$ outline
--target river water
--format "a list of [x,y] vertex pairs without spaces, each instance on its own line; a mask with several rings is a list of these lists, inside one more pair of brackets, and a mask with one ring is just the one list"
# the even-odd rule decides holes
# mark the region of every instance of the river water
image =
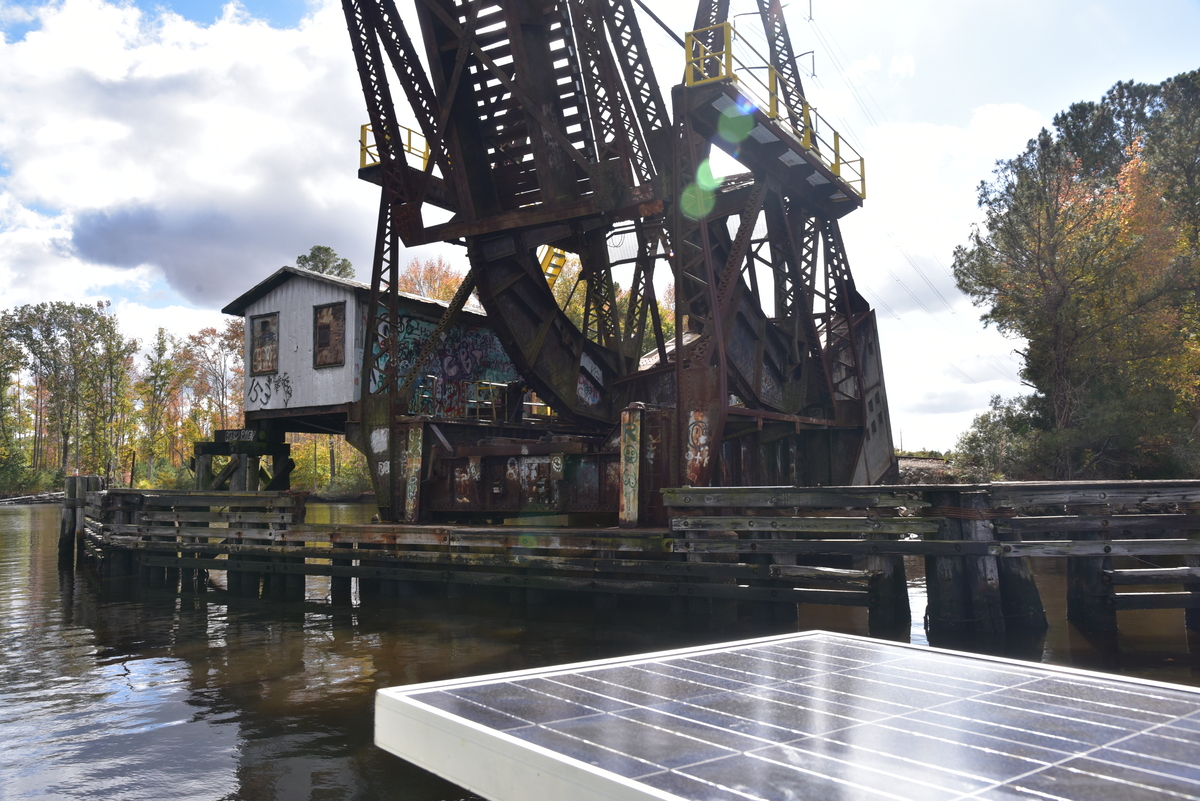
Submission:
[[[51,798],[186,799],[396,799],[438,801],[472,798],[468,793],[373,747],[373,694],[382,687],[615,656],[795,630],[797,624],[763,623],[700,628],[644,604],[637,609],[598,610],[588,598],[569,596],[523,609],[498,601],[430,594],[382,608],[328,606],[328,580],[308,579],[306,603],[230,598],[221,590],[185,595],[162,589],[102,585],[86,570],[73,575],[58,571],[56,548],[59,506],[0,506],[0,799]],[[1085,638],[1066,623],[1062,562],[1047,560],[1035,568],[1052,626],[1046,638],[988,646],[1010,655],[1182,683],[1200,684],[1200,640],[1188,640],[1179,610],[1123,613],[1119,638]],[[804,607],[800,627],[867,634],[863,610]],[[373,507],[309,504],[309,522],[367,522]],[[909,564],[914,626],[893,638],[925,643],[919,618],[925,606],[919,562]]]

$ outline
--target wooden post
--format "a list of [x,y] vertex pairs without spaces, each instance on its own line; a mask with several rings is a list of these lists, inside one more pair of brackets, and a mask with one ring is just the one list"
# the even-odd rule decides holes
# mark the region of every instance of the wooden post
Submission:
[[62,510],[58,546],[58,561],[60,569],[71,570],[75,564],[73,560],[76,524],[76,507],[81,494],[80,489],[81,479],[76,476],[68,476],[65,481],[63,506]]
[[[1028,557],[1007,557],[998,559],[1002,605],[1007,627],[1011,630],[1030,632],[1042,632],[1048,628],[1046,614]],[[1022,538],[1018,532],[998,533],[993,522],[992,527],[997,540],[1020,542]]]
[[211,454],[197,454],[194,458],[194,488],[201,491],[208,490],[212,482],[214,477],[212,473],[212,460],[213,458]]
[[[879,574],[873,586],[876,593],[876,602],[869,610],[868,630],[889,630],[911,625],[911,611],[908,598],[906,577],[903,556],[889,556],[871,555],[866,558],[866,569]],[[867,538],[871,540],[895,540],[895,535],[884,533],[868,533]]]
[[[998,558],[993,556],[981,556],[965,558],[967,584],[970,597],[974,633],[985,636],[1003,635],[1005,631],[1005,622],[1001,596]],[[970,492],[962,494],[962,508],[976,511],[977,517],[962,520],[963,540],[989,541],[993,539],[993,525],[984,518],[990,504],[988,492]]]
[[[926,556],[925,560],[928,603],[926,619],[929,637],[953,637],[967,635],[970,631],[971,605],[966,579],[964,559],[960,557],[942,557]],[[942,516],[936,538],[940,540],[963,540],[962,519],[950,516]],[[932,506],[946,509],[958,509],[962,507],[961,493],[949,491],[933,491],[929,495]]]
[[[352,583],[353,579],[349,576],[343,576],[333,575],[330,580],[331,603],[335,606],[350,606],[352,602]],[[346,551],[353,553],[353,543],[333,543],[333,552]],[[335,559],[331,559],[332,567],[350,567],[353,563],[352,559]]]
[[[1190,568],[1200,568],[1200,530],[1186,530],[1181,532],[1181,536],[1197,541],[1197,553],[1184,556],[1184,565]],[[1185,628],[1192,631],[1200,631],[1200,608],[1186,608],[1185,613]],[[1184,590],[1192,592],[1194,596],[1200,593],[1200,582],[1186,582],[1183,586]],[[1200,504],[1194,503],[1187,503],[1185,509],[1193,515],[1200,511]]]
[[[1115,607],[1108,602],[1112,594],[1111,586],[1104,583],[1103,578],[1104,571],[1111,568],[1111,556],[1097,557],[1068,557],[1067,584],[1068,620],[1076,625],[1081,631],[1092,633],[1117,632],[1117,617]],[[1101,531],[1079,532],[1076,539],[1094,541],[1105,539],[1105,534]],[[1106,514],[1108,509],[1106,504],[1083,506],[1076,510],[1091,514]]]
[[[81,508],[81,524],[76,534],[76,551],[81,559],[85,549],[85,541],[87,533],[84,519],[86,516],[86,505],[87,499],[85,493],[84,502],[85,506]],[[87,493],[100,493],[105,489],[101,476],[88,476]]]

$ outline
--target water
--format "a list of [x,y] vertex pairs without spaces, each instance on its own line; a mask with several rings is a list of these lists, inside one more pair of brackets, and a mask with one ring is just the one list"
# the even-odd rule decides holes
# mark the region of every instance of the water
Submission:
[[[380,687],[629,654],[797,629],[796,624],[742,624],[721,629],[689,629],[676,617],[647,608],[605,613],[581,596],[556,597],[526,616],[504,603],[432,594],[379,609],[327,607],[328,581],[309,579],[306,604],[229,598],[219,591],[188,595],[129,586],[102,586],[86,571],[73,576],[57,570],[58,506],[0,507],[0,761],[0,799],[48,798],[197,799],[322,799],[391,798],[438,801],[472,798],[466,792],[373,747],[373,693]],[[1047,637],[1005,645],[1010,655],[1200,685],[1200,642],[1187,639],[1179,611],[1123,613],[1121,638],[1084,638],[1064,621],[1062,562],[1047,561],[1036,568],[1052,626]],[[863,610],[805,608],[802,627],[867,634]],[[367,521],[373,508],[310,504],[310,521]],[[911,630],[896,633],[896,639],[925,642],[919,618],[925,605],[918,561],[909,564],[916,621]]]

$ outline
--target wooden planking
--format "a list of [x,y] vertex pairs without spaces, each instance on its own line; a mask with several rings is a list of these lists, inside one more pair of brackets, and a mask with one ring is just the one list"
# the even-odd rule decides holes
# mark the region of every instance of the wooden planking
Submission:
[[126,535],[160,537],[193,537],[208,538],[216,536],[224,538],[244,538],[265,539],[279,541],[283,540],[284,529],[269,529],[232,527],[226,528],[213,527],[128,524],[105,524],[105,530],[119,535]]
[[1146,539],[1138,540],[1034,541],[1001,543],[1003,556],[1081,557],[1096,556],[1151,556],[1184,555],[1196,553],[1198,549],[1197,541],[1185,539]]
[[938,531],[939,518],[882,517],[808,517],[681,516],[671,518],[671,528],[675,531],[698,531],[721,530],[746,531],[783,531],[825,533],[868,533],[901,535],[911,533],[932,534]]
[[1180,609],[1189,609],[1200,608],[1200,593],[1182,592],[1156,592],[1154,593],[1124,593],[1111,596],[1108,600],[1110,606],[1118,610]]
[[891,555],[975,556],[1001,556],[1004,543],[993,541],[929,540],[895,541],[877,540],[771,540],[730,539],[675,539],[669,541],[671,550],[678,553],[741,553],[792,554],[810,556],[845,555],[850,556]]
[[664,505],[671,507],[694,507],[701,508],[724,507],[799,508],[852,508],[875,507],[891,508],[900,507],[917,508],[930,506],[929,502],[919,498],[911,498],[906,491],[885,492],[878,487],[800,488],[790,487],[746,487],[700,488],[683,487],[662,489]]
[[293,522],[292,513],[272,512],[204,512],[182,511],[151,511],[135,513],[140,522],[149,523],[174,522],[178,523],[215,522],[223,522],[234,524],[243,522],[289,524]]
[[1200,515],[1172,514],[1131,515],[1087,515],[1067,516],[1063,515],[1003,518],[995,520],[996,531],[1010,533],[1035,533],[1058,532],[1069,533],[1089,531],[1114,532],[1150,532],[1164,530],[1181,530],[1200,529]]
[[207,494],[197,493],[188,498],[174,497],[161,497],[154,495],[146,495],[144,502],[136,506],[116,507],[134,511],[173,511],[177,506],[196,507],[214,507],[221,508],[236,507],[250,509],[292,509],[299,505],[296,498],[285,496],[273,496],[257,498],[248,493],[231,493],[214,492]]
[[[362,559],[412,563],[416,564],[532,568],[556,570],[585,570],[595,572],[627,572],[695,576],[732,576],[742,578],[771,578],[771,566],[740,563],[694,563],[664,560],[621,560],[608,558],[547,556],[523,554],[434,551],[415,551],[380,549],[346,549],[327,546],[275,545],[215,542],[201,543],[174,543],[142,540],[135,538],[109,537],[110,541],[138,550],[150,552],[247,554],[276,556],[285,555],[309,558],[332,559]],[[830,573],[829,578],[840,577]]]
[[343,526],[306,524],[294,526],[280,534],[285,541],[310,541],[327,540],[340,543],[357,543],[474,546],[510,548],[515,547],[539,549],[559,548],[659,552],[665,552],[668,532],[664,529],[631,529],[472,527],[413,525],[365,525]]
[[844,569],[812,566],[792,565],[782,564],[778,565],[769,565],[771,576],[802,577],[843,578],[848,580],[859,579],[868,579],[875,575],[874,571]]
[[218,569],[234,569],[247,556],[285,556],[321,560],[357,558],[364,564],[426,569],[451,568],[461,569],[496,568],[518,571],[516,575],[529,575],[531,570],[583,573],[590,575],[610,573],[654,576],[661,580],[704,578],[759,580],[776,579],[833,589],[865,589],[873,574],[869,571],[842,570],[827,568],[763,565],[740,563],[695,563],[659,560],[621,560],[579,557],[553,557],[507,554],[454,553],[421,551],[363,550],[335,551],[327,547],[281,546],[217,543],[169,543],[128,540],[128,547],[160,557],[183,558],[179,564],[196,567],[193,557],[226,554],[229,558]]
[[1103,482],[1000,482],[989,485],[992,506],[1010,507],[1070,504],[1103,504],[1126,505],[1200,502],[1200,480],[1182,481],[1125,481]]
[[865,590],[815,589],[782,587],[776,588],[710,583],[681,583],[648,580],[644,581],[589,577],[583,578],[537,575],[528,576],[474,571],[443,571],[390,567],[248,561],[238,558],[227,560],[198,558],[183,560],[176,557],[147,554],[142,557],[142,565],[168,567],[186,566],[193,569],[230,570],[254,573],[336,576],[397,580],[430,581],[488,586],[565,590],[677,597],[701,597],[866,607],[870,605],[870,593]]
[[113,498],[128,497],[138,497],[146,499],[164,499],[163,503],[194,505],[207,505],[228,506],[231,502],[239,505],[264,505],[293,506],[298,498],[308,496],[308,492],[280,491],[262,491],[252,492],[236,491],[200,492],[193,490],[139,489],[113,488],[100,493],[94,493],[97,499],[105,496]]
[[1117,570],[1105,571],[1104,575],[1107,582],[1116,585],[1175,584],[1200,580],[1200,567],[1179,567],[1175,568],[1158,568]]

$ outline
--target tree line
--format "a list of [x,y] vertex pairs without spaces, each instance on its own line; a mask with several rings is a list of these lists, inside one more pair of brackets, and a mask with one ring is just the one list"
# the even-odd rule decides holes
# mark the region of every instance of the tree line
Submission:
[[1014,398],[993,397],[990,410],[977,418],[956,446],[958,470],[971,478],[1160,478],[1200,476],[1200,132],[1200,71],[1192,71],[1156,84],[1118,82],[1097,102],[1078,102],[1055,117],[1052,130],[1043,129],[1015,158],[998,162],[992,180],[981,183],[978,200],[985,218],[954,253],[953,271],[958,285],[984,312],[982,320],[1024,343],[1021,377],[1030,392]]
[[[191,466],[194,442],[211,440],[216,430],[243,427],[244,322],[239,318],[177,338],[161,327],[146,345],[124,335],[109,301],[90,304],[47,302],[0,311],[0,495],[61,487],[66,474],[102,475],[110,485],[190,489],[194,482]],[[340,437],[294,434],[288,436],[297,466],[291,475],[295,487],[352,496],[371,488],[363,458]],[[326,246],[316,246],[296,260],[299,267],[352,279],[353,266]]]
[[0,312],[0,493],[59,487],[65,474],[103,475],[112,485],[127,485],[140,479],[150,486],[172,486],[185,480],[176,475],[190,462],[192,442],[211,437],[215,429],[241,426],[243,321],[231,318],[222,329],[207,327],[179,339],[160,328],[141,356],[141,343],[124,335],[109,303],[85,304],[47,301]]

